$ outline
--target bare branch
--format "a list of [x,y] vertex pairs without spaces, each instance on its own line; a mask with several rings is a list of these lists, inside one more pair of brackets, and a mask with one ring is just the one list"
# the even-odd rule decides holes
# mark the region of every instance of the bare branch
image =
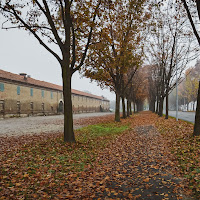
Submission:
[[186,11],[191,25],[195,35],[200,46],[200,38],[196,28],[193,21],[191,14],[187,5],[186,0],[182,0],[183,3]]
[[[59,56],[44,43],[41,39],[31,27],[18,15],[13,7],[9,5],[9,3],[6,4],[10,10],[8,10],[4,8],[3,9],[4,11],[9,13],[15,16],[17,20],[18,20],[23,24],[25,28],[29,30],[35,37],[43,47],[53,55],[54,55],[59,62],[61,62],[61,60]],[[11,9],[12,11],[12,12],[10,11]]]

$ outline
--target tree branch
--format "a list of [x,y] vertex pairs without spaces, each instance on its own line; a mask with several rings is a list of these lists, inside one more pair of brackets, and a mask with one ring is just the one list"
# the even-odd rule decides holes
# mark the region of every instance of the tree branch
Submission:
[[[59,46],[62,51],[64,50],[63,48],[63,44],[59,36],[54,23],[52,19],[48,5],[46,1],[47,0],[42,0],[44,4],[46,11],[46,13],[44,10],[44,13],[47,19],[52,30],[52,32]],[[35,1],[38,2],[37,0]]]
[[[43,47],[53,55],[54,55],[56,59],[60,62],[61,62],[61,60],[59,56],[44,43],[41,39],[35,32],[36,31],[32,30],[30,26],[18,15],[13,7],[8,3],[6,4],[10,10],[8,10],[4,8],[2,8],[4,11],[10,13],[10,14],[15,16],[17,20],[19,20],[24,26],[26,28],[31,32]],[[11,9],[12,11],[12,12],[10,11]]]
[[194,33],[196,37],[199,44],[200,46],[200,38],[198,34],[197,30],[194,24],[191,14],[187,5],[186,0],[181,0],[183,3],[186,11],[191,25]]
[[76,71],[80,69],[83,64],[86,57],[87,52],[88,50],[92,35],[93,27],[93,25],[95,21],[97,14],[98,9],[101,3],[101,0],[99,0],[99,4],[98,2],[96,9],[95,7],[95,12],[93,17],[92,24],[90,28],[90,31],[88,37],[87,43],[83,54],[79,65],[74,69],[72,70],[72,74]]

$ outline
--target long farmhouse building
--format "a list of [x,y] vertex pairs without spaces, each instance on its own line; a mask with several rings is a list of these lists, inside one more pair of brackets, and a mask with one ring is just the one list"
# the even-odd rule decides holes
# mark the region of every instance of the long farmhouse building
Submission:
[[[24,73],[18,74],[14,74],[0,69],[0,118],[4,117],[19,116],[45,115],[58,114],[63,113],[63,90],[62,86],[61,86],[46,82],[37,80],[32,78],[28,75]],[[74,113],[87,112],[97,112],[108,111],[110,104],[108,100],[102,96],[98,96],[72,89],[72,97],[73,111]]]

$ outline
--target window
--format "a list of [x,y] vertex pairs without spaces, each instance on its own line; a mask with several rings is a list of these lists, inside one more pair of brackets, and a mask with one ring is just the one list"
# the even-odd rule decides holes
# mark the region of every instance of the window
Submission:
[[20,86],[17,86],[17,95],[20,95]]
[[51,92],[51,99],[53,99],[53,92]]
[[0,91],[3,92],[4,90],[4,84],[2,83],[0,83]]
[[43,98],[44,96],[44,90],[41,90],[41,94]]
[[30,96],[33,96],[33,88],[30,88]]

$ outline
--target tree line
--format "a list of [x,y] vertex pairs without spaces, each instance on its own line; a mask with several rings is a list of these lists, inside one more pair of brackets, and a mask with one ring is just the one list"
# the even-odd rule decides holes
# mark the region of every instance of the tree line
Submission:
[[[132,104],[138,112],[143,109],[143,104],[146,98],[149,98],[150,110],[155,111],[162,117],[163,111],[163,102],[165,97],[167,102],[169,93],[175,86],[175,78],[181,81],[183,72],[186,68],[188,63],[195,58],[196,53],[190,53],[197,51],[192,32],[188,26],[187,15],[192,26],[195,35],[200,45],[200,39],[189,10],[190,6],[193,10],[197,9],[197,17],[200,12],[198,2],[193,2],[188,5],[186,1],[177,1],[169,0],[167,1],[127,0],[30,0],[18,1],[20,0],[2,0],[0,3],[0,14],[5,17],[5,21],[2,25],[2,29],[21,29],[27,31],[32,34],[41,45],[45,49],[56,58],[62,70],[64,105],[64,141],[69,142],[75,142],[75,138],[73,128],[72,103],[71,96],[71,79],[75,71],[79,71],[99,84],[102,88],[107,87],[116,94],[115,121],[120,122],[120,99],[122,99],[123,109],[123,119],[132,114]],[[166,109],[166,119],[168,116],[168,109]],[[185,11],[183,16],[182,14],[183,8]]]

